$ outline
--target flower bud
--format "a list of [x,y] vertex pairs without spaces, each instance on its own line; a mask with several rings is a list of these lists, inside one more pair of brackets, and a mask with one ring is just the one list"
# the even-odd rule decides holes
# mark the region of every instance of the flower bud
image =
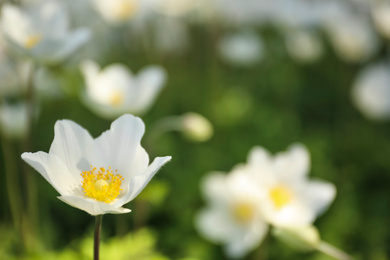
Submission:
[[315,250],[320,242],[320,238],[318,230],[313,226],[292,226],[288,227],[275,227],[272,232],[273,235],[286,244],[291,247],[297,250],[302,251],[310,251]]
[[212,137],[213,133],[213,127],[209,120],[199,114],[191,112],[187,113],[182,116],[182,131],[184,136],[189,139],[196,142],[203,142],[207,141]]

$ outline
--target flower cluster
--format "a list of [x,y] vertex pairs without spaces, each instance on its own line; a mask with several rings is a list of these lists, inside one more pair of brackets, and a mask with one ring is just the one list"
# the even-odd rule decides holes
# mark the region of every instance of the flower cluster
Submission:
[[224,244],[226,254],[234,258],[241,257],[259,245],[266,235],[269,225],[282,229],[304,229],[310,226],[318,215],[322,213],[334,199],[336,191],[334,185],[323,181],[315,180],[309,180],[307,176],[310,164],[309,153],[303,145],[294,144],[286,152],[278,153],[273,157],[263,147],[255,147],[249,152],[247,164],[238,164],[229,174],[214,172],[207,175],[202,183],[202,190],[209,205],[198,214],[196,224],[200,233],[207,238],[217,243]]

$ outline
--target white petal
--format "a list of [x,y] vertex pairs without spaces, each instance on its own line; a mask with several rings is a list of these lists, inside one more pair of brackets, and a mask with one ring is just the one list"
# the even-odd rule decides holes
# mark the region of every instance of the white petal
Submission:
[[50,58],[54,61],[61,61],[68,57],[70,55],[89,40],[91,35],[91,31],[89,29],[85,28],[80,28],[76,30],[75,30],[67,35],[67,36],[63,41],[59,49],[54,55],[54,56]]
[[264,148],[259,146],[254,146],[250,151],[248,155],[247,162],[251,165],[256,166],[260,166],[266,165],[270,163],[271,157],[270,153]]
[[119,207],[115,207],[113,204],[96,201],[96,200],[79,196],[60,196],[58,198],[69,205],[87,212],[88,213],[92,215],[111,214],[121,214],[130,212],[131,210],[125,208]]
[[310,156],[305,146],[299,144],[295,144],[290,146],[287,152],[280,153],[276,155],[274,163],[275,163],[275,169],[277,172],[278,176],[284,180],[289,180],[300,179],[305,176],[306,176],[309,171],[310,165]]
[[58,120],[55,125],[55,134],[54,139],[51,145],[49,153],[50,155],[55,154],[63,161],[65,165],[74,176],[81,181],[80,172],[90,169],[90,165],[98,167],[95,163],[99,158],[96,158],[95,154],[96,152],[93,145],[93,140],[89,133],[82,127],[70,120]]
[[141,147],[140,142],[145,130],[144,124],[140,118],[127,114],[118,118],[111,124],[111,128],[96,139],[96,146],[107,165],[102,165],[105,167],[111,167],[124,177],[124,182],[122,182],[123,187],[127,187],[129,181],[133,176],[140,175],[145,171],[149,163],[149,157],[145,150]]
[[231,236],[236,232],[236,225],[229,216],[229,212],[226,212],[226,209],[219,208],[215,207],[212,207],[201,210],[198,214],[195,219],[195,225],[199,233],[204,237],[210,240],[215,243],[223,244],[231,240]]
[[115,202],[113,203],[117,206],[121,206],[127,203],[135,198],[144,188],[149,182],[151,179],[164,164],[171,160],[171,156],[167,156],[165,157],[156,157],[152,164],[150,164],[148,168],[140,175],[135,176],[131,177],[131,178],[128,184],[127,192],[123,197],[119,199]]
[[234,237],[234,239],[227,244],[224,249],[227,255],[233,258],[241,258],[251,251],[259,246],[263,240],[267,233],[268,229],[268,225],[264,221],[258,220],[250,225],[252,226],[247,226],[239,236]]
[[64,36],[68,29],[69,22],[67,14],[63,6],[61,6],[59,2],[48,1],[43,3],[41,7],[38,14],[37,21],[44,23],[39,26],[42,27],[42,31],[47,35],[50,35],[50,37],[57,38]]
[[208,200],[213,203],[214,202],[218,203],[225,202],[229,201],[230,199],[231,193],[230,195],[227,191],[228,186],[227,179],[227,175],[222,172],[211,172],[204,177],[201,182],[201,188],[202,192],[205,196],[205,199]]
[[137,98],[133,106],[133,110],[138,114],[145,112],[154,102],[161,90],[166,80],[166,72],[162,67],[158,66],[149,66],[141,71],[137,76],[136,89],[136,94]]
[[98,64],[95,61],[91,60],[85,60],[80,63],[80,68],[83,74],[86,79],[87,83],[88,84],[92,83],[92,81],[98,74],[100,70],[100,68]]
[[78,187],[80,182],[71,174],[63,164],[61,160],[55,155],[50,155],[46,153],[42,152],[37,152],[35,153],[23,153],[21,157],[37,171],[62,195],[67,195],[71,194],[73,189]]
[[334,200],[336,193],[336,189],[334,185],[330,183],[322,181],[311,181],[307,183],[304,188],[304,199],[310,208],[317,216],[326,210],[331,202]]

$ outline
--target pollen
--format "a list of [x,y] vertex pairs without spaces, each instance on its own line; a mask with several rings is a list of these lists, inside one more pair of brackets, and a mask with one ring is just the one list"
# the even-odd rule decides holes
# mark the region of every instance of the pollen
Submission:
[[269,194],[272,201],[276,209],[278,209],[278,210],[282,208],[291,202],[293,196],[292,195],[290,191],[285,187],[281,185],[278,185],[271,189]]
[[89,197],[103,202],[108,203],[112,202],[120,193],[121,189],[121,182],[123,181],[123,177],[119,174],[114,174],[114,172],[110,167],[107,169],[103,167],[97,168],[91,166],[89,171],[84,171],[80,174],[83,178],[82,182],[82,186],[85,195]]
[[233,215],[238,222],[245,223],[249,222],[253,217],[255,213],[253,206],[248,203],[246,203],[240,202],[242,203],[237,203],[233,208]]
[[123,95],[121,92],[117,91],[116,91],[111,97],[109,101],[112,106],[118,106],[122,104],[124,100]]
[[116,6],[114,10],[117,17],[122,20],[129,18],[137,11],[137,5],[135,1],[133,0],[121,0],[123,1],[119,1],[118,5]]
[[29,36],[28,36],[24,42],[24,44],[25,48],[30,49],[34,47],[40,42],[42,37],[40,36],[42,35],[37,34],[33,34]]

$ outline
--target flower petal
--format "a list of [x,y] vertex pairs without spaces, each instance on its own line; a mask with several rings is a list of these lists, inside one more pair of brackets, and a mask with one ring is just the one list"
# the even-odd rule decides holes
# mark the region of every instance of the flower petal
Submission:
[[67,169],[63,164],[61,160],[55,155],[50,155],[46,153],[42,152],[37,152],[35,153],[23,153],[21,157],[25,161],[33,167],[37,171],[62,195],[67,195],[71,194],[73,189],[77,188],[78,181]]
[[130,212],[131,210],[125,208],[119,207],[115,207],[113,204],[96,201],[96,200],[79,196],[59,196],[58,198],[69,205],[87,212],[88,213],[92,215],[111,214],[121,214]]
[[326,210],[330,203],[334,200],[336,193],[336,189],[334,185],[330,183],[322,181],[317,180],[315,181],[310,181],[305,184],[304,191],[304,197],[303,199],[314,212],[317,216]]
[[61,61],[68,57],[70,55],[77,49],[87,42],[90,38],[91,36],[91,32],[89,29],[85,28],[80,28],[68,34],[66,38],[64,38],[60,48],[59,49],[51,58],[53,62],[57,61]]
[[144,124],[140,118],[127,114],[118,118],[111,124],[111,128],[96,139],[95,147],[100,153],[107,165],[101,165],[104,167],[111,167],[124,177],[124,182],[122,182],[122,187],[127,187],[129,182],[132,177],[143,173],[149,165],[149,157],[145,150],[141,147],[140,142],[145,130]]
[[195,219],[195,225],[200,234],[204,237],[210,240],[215,243],[223,244],[230,240],[233,233],[235,233],[237,225],[233,223],[231,218],[229,212],[227,212],[225,208],[215,207],[211,207],[204,209],[199,212]]
[[274,161],[276,173],[281,179],[286,180],[300,179],[305,176],[306,176],[309,171],[310,165],[310,156],[305,146],[299,144],[295,144],[290,146],[287,152],[280,153],[276,155]]
[[268,224],[261,220],[255,222],[248,228],[242,230],[241,234],[238,234],[232,238],[235,238],[229,242],[224,248],[226,254],[233,258],[241,258],[246,255],[250,251],[251,251],[259,246],[263,240],[267,233],[268,229]]
[[205,176],[201,182],[201,188],[202,192],[205,196],[205,200],[210,200],[210,202],[216,202],[218,203],[223,202],[228,202],[230,199],[231,194],[227,193],[226,190],[228,186],[227,176],[225,173],[221,172],[210,172]]
[[156,99],[162,88],[167,76],[165,71],[162,67],[158,66],[149,66],[141,71],[137,76],[136,80],[136,84],[137,88],[135,89],[136,93],[134,94],[137,98],[133,104],[128,104],[132,106],[131,110],[138,114],[141,114],[147,110],[153,103],[155,99]]
[[80,172],[90,169],[90,165],[96,166],[95,163],[101,158],[97,158],[95,150],[93,146],[93,140],[88,131],[72,121],[68,120],[58,120],[55,125],[55,132],[54,139],[51,145],[49,153],[51,155],[55,154],[62,160],[64,164],[75,177],[77,179],[81,181]]
[[171,160],[171,156],[168,156],[164,157],[156,157],[153,162],[149,166],[143,173],[142,175],[133,176],[128,184],[127,192],[124,196],[113,203],[117,206],[121,206],[127,203],[132,200],[141,192],[151,179],[164,164]]
[[248,163],[249,164],[253,166],[262,167],[265,165],[269,164],[271,160],[271,156],[269,152],[265,149],[264,148],[259,146],[254,146],[250,151],[248,155],[247,161]]

